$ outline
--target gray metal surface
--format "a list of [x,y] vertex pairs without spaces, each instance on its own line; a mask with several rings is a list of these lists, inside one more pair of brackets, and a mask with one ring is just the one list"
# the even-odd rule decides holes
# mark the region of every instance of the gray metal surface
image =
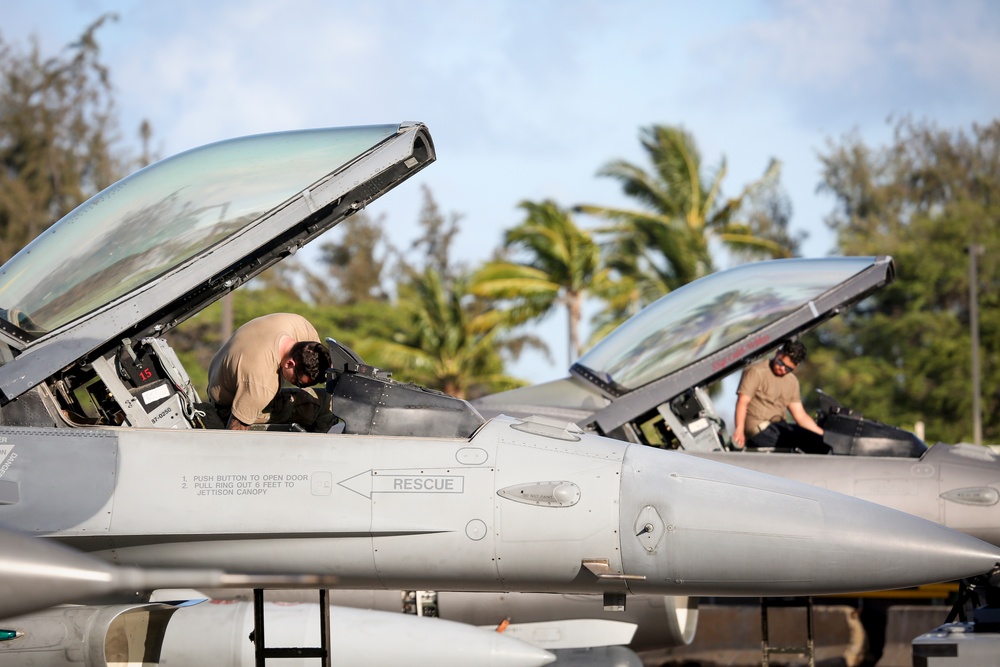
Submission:
[[[26,526],[32,534],[43,534],[73,528],[98,532],[108,530],[111,514],[105,508],[111,501],[118,478],[118,434],[109,430],[0,427],[0,489],[7,488],[6,495],[16,497],[16,501],[3,505],[5,523]],[[86,449],[86,456],[73,456],[72,451]]]
[[[190,667],[251,667],[254,663],[253,643],[246,639],[254,627],[252,605],[245,602],[222,604],[204,602],[188,606],[157,604],[65,607],[5,620],[1,627],[23,631],[23,636],[11,641],[0,641],[0,662],[6,667],[107,667],[111,665],[163,664]],[[555,660],[554,654],[506,635],[448,621],[334,606],[330,608],[333,664],[379,667],[397,664],[432,664],[438,667],[464,667],[474,664],[502,667],[539,667]],[[265,604],[269,645],[300,646],[318,644],[318,604]]]
[[562,649],[554,651],[557,660],[550,664],[554,667],[642,667],[643,663],[639,656],[627,648],[619,646],[582,649]]
[[[492,419],[470,439],[425,439],[292,433],[118,429],[117,478],[112,496],[90,517],[45,534],[118,563],[146,567],[219,567],[238,572],[336,575],[344,587],[597,593],[616,592],[692,595],[784,595],[883,589],[959,578],[989,569],[1000,556],[1000,549],[905,514],[817,488],[684,455],[582,434],[579,442],[528,432],[520,420]],[[507,499],[499,491],[541,481],[567,482],[579,488],[579,502],[553,505],[541,498]],[[48,479],[52,460],[33,456],[30,469],[16,460],[4,474],[17,481]],[[25,531],[38,531],[29,513],[0,505],[0,523]],[[86,461],[95,438],[85,438],[65,448],[60,466]],[[8,429],[8,440],[28,456],[36,445],[31,430]],[[603,571],[585,565],[592,561],[607,561]]]
[[119,567],[91,556],[44,539],[0,529],[0,619],[26,613],[59,604],[118,596],[128,597],[160,588],[231,586],[265,586],[310,587],[327,586],[333,583],[333,579],[310,576],[266,576],[229,575],[220,570],[206,567],[182,569],[146,569]]
[[914,639],[912,645],[913,667],[987,667],[1000,665],[1000,632],[977,633],[972,622],[957,622],[943,625]]
[[[479,626],[495,627],[507,618],[516,624],[565,619],[596,619],[632,623],[637,626],[629,646],[637,651],[684,645],[690,643],[694,637],[698,621],[698,602],[696,598],[672,596],[633,596],[628,599],[625,611],[604,611],[602,596],[534,593],[480,593],[441,591],[434,594],[434,614],[441,618]],[[331,590],[331,601],[339,605],[401,612],[403,591],[369,591]],[[268,599],[303,599],[302,594],[273,592]],[[225,597],[232,592],[220,590],[211,592],[212,597]]]
[[918,459],[883,457],[818,456],[801,454],[718,452],[690,452],[693,456],[763,472],[821,487],[874,502],[936,522],[1000,547],[1000,457],[983,447],[969,444],[951,445],[937,444]]

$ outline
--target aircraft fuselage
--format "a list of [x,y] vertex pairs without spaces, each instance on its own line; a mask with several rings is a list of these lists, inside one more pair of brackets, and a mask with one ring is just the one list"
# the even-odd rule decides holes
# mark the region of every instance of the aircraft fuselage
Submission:
[[119,564],[149,567],[215,567],[237,572],[336,575],[342,587],[593,593],[618,592],[694,595],[747,595],[812,594],[890,588],[958,578],[990,569],[1000,552],[976,540],[908,515],[814,487],[700,459],[524,420],[496,417],[466,439],[120,428],[86,429],[0,428],[7,454],[0,482],[0,524],[31,534],[51,537]]

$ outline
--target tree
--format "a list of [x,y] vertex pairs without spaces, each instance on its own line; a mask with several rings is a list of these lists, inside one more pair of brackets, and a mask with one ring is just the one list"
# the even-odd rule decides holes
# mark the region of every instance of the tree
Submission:
[[452,246],[460,230],[459,225],[462,216],[454,212],[447,216],[442,213],[429,187],[424,183],[421,188],[423,201],[418,223],[423,230],[422,235],[413,241],[410,247],[411,252],[423,257],[422,266],[414,266],[407,262],[405,258],[401,258],[402,265],[414,276],[429,268],[437,272],[446,284],[455,279],[458,274],[466,271],[465,265],[460,262],[455,262],[451,256]]
[[582,352],[579,330],[583,305],[587,295],[609,287],[609,272],[602,267],[599,247],[588,232],[577,227],[570,213],[549,199],[539,203],[524,201],[518,205],[526,212],[525,220],[505,233],[504,249],[522,257],[520,262],[498,259],[490,262],[476,273],[473,284],[474,293],[492,298],[513,300],[516,305],[510,309],[515,319],[520,321],[544,317],[557,307],[565,307],[568,318],[568,352],[570,365]]
[[0,39],[0,203],[0,261],[5,261],[55,221],[123,175],[130,164],[129,160],[113,151],[117,124],[109,72],[99,59],[100,51],[95,32],[114,15],[105,15],[88,27],[79,40],[58,57],[43,58],[35,40],[26,54]]
[[311,275],[306,276],[306,283],[311,300],[321,303],[353,304],[371,300],[385,301],[389,298],[383,281],[385,268],[394,251],[385,238],[383,217],[374,218],[360,211],[338,225],[334,232],[340,241],[328,241],[321,245],[321,261],[327,268],[329,275],[335,282],[335,287],[331,287],[328,281]]
[[386,367],[404,369],[408,379],[459,398],[472,398],[513,388],[525,384],[504,373],[500,351],[505,349],[517,351],[525,342],[524,338],[509,336],[510,324],[504,312],[492,307],[486,302],[472,298],[468,291],[468,279],[460,275],[449,284],[445,284],[435,269],[429,267],[419,277],[402,285],[398,305],[408,325],[399,329],[390,340],[368,340],[359,343],[359,353],[382,360]]
[[[719,241],[729,251],[742,258],[775,258],[792,256],[798,251],[799,239],[788,234],[789,206],[779,187],[780,165],[773,159],[761,178],[747,185],[736,198],[723,199],[721,185],[726,173],[725,159],[714,173],[703,173],[701,156],[691,135],[680,127],[654,125],[640,131],[641,143],[652,164],[651,172],[624,160],[612,161],[597,173],[619,180],[626,195],[636,200],[641,208],[635,210],[592,205],[578,205],[577,210],[610,220],[613,225],[601,231],[610,234],[607,263],[618,274],[634,281],[625,290],[641,301],[628,307],[633,310],[678,287],[715,270],[710,241]],[[623,319],[625,313],[615,312],[613,318]]]
[[814,386],[820,378],[825,391],[869,417],[911,429],[916,421],[925,422],[928,441],[972,441],[971,420],[968,245],[983,244],[986,254],[978,260],[984,429],[986,441],[1000,441],[1000,314],[1000,270],[995,259],[1000,249],[1000,120],[968,130],[940,130],[930,123],[905,120],[896,123],[892,144],[873,149],[853,134],[831,143],[823,156],[823,189],[836,197],[836,206],[827,222],[836,233],[840,251],[846,255],[893,255],[898,275],[893,284],[815,332],[803,385]]
[[[381,220],[356,214],[337,227],[341,240],[322,245],[323,258],[330,269],[328,279],[299,263],[282,262],[233,294],[234,327],[265,314],[276,312],[297,312],[313,323],[320,335],[332,337],[357,351],[368,364],[391,370],[397,380],[414,382],[461,397],[473,397],[516,387],[523,383],[503,373],[504,353],[516,357],[526,345],[540,345],[534,337],[513,335],[507,314],[467,292],[468,275],[450,260],[450,244],[457,231],[457,216],[452,215],[450,225],[440,214],[427,188],[420,221],[424,234],[411,249],[425,249],[427,254],[411,253],[390,271],[385,270],[390,257],[397,254],[384,239]],[[223,341],[218,334],[222,309],[214,304],[172,331],[170,336],[182,359],[196,369],[205,369]],[[191,373],[197,387],[203,387],[208,378],[205,372],[197,370]],[[385,285],[385,274],[397,276],[396,285]],[[337,289],[328,288],[332,278]]]
[[460,214],[443,215],[428,186],[423,186],[424,201],[417,221],[423,232],[410,246],[410,252],[400,259],[394,306],[404,322],[389,338],[373,338],[359,343],[359,349],[385,367],[394,369],[398,376],[458,397],[471,398],[512,388],[524,384],[503,372],[505,355],[516,359],[525,346],[544,347],[534,336],[514,334],[515,318],[510,312],[497,308],[492,300],[474,295],[469,289],[469,269],[452,258],[452,247],[459,231]]

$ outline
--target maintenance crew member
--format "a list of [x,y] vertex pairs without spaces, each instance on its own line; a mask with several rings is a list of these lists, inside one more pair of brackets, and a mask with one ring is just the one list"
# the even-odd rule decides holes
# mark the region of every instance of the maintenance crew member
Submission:
[[[833,450],[822,441],[823,430],[805,410],[801,401],[799,383],[794,374],[795,369],[805,360],[807,353],[805,345],[798,341],[786,341],[777,351],[774,357],[750,366],[743,372],[737,392],[733,443],[738,449],[745,446],[797,449],[810,453],[829,453]],[[786,421],[786,410],[790,413],[796,424],[791,424]]]
[[[302,316],[289,313],[275,313],[254,319],[239,327],[213,358],[209,370],[208,396],[228,429],[245,430],[253,424],[274,423],[297,423],[312,431],[327,432],[338,420],[333,414],[327,392],[311,387],[324,380],[331,362],[328,349],[320,341],[316,329]],[[295,387],[282,388],[282,380]]]

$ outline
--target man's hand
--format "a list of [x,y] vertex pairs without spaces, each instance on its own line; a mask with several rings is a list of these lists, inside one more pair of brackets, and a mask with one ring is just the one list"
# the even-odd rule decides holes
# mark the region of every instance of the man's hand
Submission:
[[748,407],[752,397],[745,393],[739,393],[735,409],[734,424],[734,432],[732,438],[733,445],[739,449],[743,449],[745,445],[745,425]]
[[819,435],[823,435],[824,431],[805,410],[801,402],[797,402],[789,404],[788,409],[796,423],[800,426]]

